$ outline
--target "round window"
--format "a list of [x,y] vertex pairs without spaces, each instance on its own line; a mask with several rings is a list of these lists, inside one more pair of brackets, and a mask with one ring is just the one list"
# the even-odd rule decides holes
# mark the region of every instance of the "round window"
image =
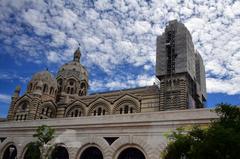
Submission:
[[24,103],[21,108],[23,111],[26,110],[27,106],[27,103]]

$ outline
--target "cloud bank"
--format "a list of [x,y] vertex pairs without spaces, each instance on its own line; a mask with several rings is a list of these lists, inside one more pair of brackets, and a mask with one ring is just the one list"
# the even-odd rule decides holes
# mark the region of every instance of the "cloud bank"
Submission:
[[108,0],[88,1],[75,0],[70,2],[61,0],[43,1],[23,0],[19,1],[11,0],[2,0],[0,6],[1,11],[0,16],[0,43],[4,48],[5,52],[22,60],[33,61],[39,64],[46,62],[50,63],[61,64],[71,59],[72,55],[79,43],[81,44],[81,49],[83,56],[82,62],[89,70],[90,74],[92,74],[91,85],[92,90],[102,87],[110,90],[152,84],[154,77],[154,73],[156,45],[156,37],[162,33],[168,21],[173,19],[177,19],[185,24],[190,31],[192,35],[195,46],[199,51],[203,58],[205,63],[207,76],[207,89],[209,93],[215,93],[240,94],[240,88],[238,85],[240,82],[240,47],[239,43],[240,39],[240,1],[188,0],[189,1],[162,0],[153,0],[149,1],[133,0],[124,0],[112,1]]

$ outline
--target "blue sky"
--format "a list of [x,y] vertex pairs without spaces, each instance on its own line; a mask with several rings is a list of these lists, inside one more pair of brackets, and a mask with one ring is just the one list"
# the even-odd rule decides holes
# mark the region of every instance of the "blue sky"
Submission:
[[208,97],[207,106],[211,107],[220,102],[226,102],[234,104],[240,104],[240,89],[239,85],[240,81],[240,47],[239,43],[240,39],[240,1],[208,0],[189,0],[185,1],[181,0],[149,0],[145,1],[141,0],[101,0],[97,1],[91,0],[87,1],[83,0],[63,1],[65,0],[18,0],[1,0],[0,8],[0,116],[6,116],[11,97],[16,85],[21,85],[22,89],[21,94],[25,91],[27,83],[35,72],[45,70],[47,67],[54,75],[62,64],[72,59],[73,53],[81,42],[82,57],[81,62],[88,69],[90,77],[90,92],[94,92],[136,87],[140,86],[151,85],[154,81],[156,42],[156,37],[162,33],[166,25],[169,20],[177,19],[185,24],[191,33],[195,47],[203,57],[206,69],[207,85]]

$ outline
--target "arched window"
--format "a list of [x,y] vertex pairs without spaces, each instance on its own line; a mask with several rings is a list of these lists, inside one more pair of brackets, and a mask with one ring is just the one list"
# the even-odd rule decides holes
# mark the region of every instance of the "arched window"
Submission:
[[130,108],[130,113],[133,113],[133,107]]
[[20,103],[16,111],[15,118],[14,116],[15,120],[16,120],[20,121],[25,120],[27,119],[27,115],[29,111],[29,102],[28,101],[24,101]]
[[41,114],[45,114],[45,108],[43,108]]
[[86,94],[86,84],[85,83],[81,83],[79,92],[79,96],[87,95]]
[[66,117],[79,117],[84,115],[83,111],[84,113],[84,111],[83,107],[78,105],[77,105],[75,106],[74,106],[67,112]]
[[67,149],[65,147],[61,146],[56,146],[52,152],[51,157],[53,159],[69,159],[69,155]]
[[102,108],[100,106],[98,109],[98,115],[101,115],[102,111]]
[[26,102],[22,104],[21,109],[22,111],[26,111],[27,107],[28,106]]
[[43,119],[52,118],[54,117],[54,108],[53,107],[49,105],[47,105],[43,106],[43,108],[41,110],[40,118],[41,116]]
[[54,93],[54,88],[52,86],[50,89],[50,95],[53,95]]
[[129,106],[127,104],[124,108],[124,114],[127,114],[128,112]]
[[47,93],[48,92],[48,88],[47,84],[44,84],[43,89],[43,93]]
[[69,82],[70,86],[73,86],[74,85],[74,81],[72,80]]
[[75,94],[76,93],[75,89],[76,85],[76,81],[73,79],[69,79],[67,83],[67,93],[70,94]]
[[122,101],[119,101],[118,105],[117,103],[113,110],[113,114],[122,114],[135,113],[139,111],[139,109],[136,102],[131,100],[126,100]]
[[70,91],[70,87],[67,88],[67,92],[69,95]]
[[137,148],[133,148],[132,147],[128,148],[122,151],[119,155],[117,159],[145,159],[145,155],[139,150]]
[[78,115],[78,110],[75,110],[75,117],[79,116]]
[[124,113],[123,112],[123,108],[120,108],[120,114]]
[[96,116],[107,115],[109,114],[108,107],[106,104],[102,103],[98,103],[96,106],[92,106],[92,109],[90,109],[88,115]]
[[96,147],[89,147],[83,151],[80,157],[80,159],[103,159],[103,155],[101,151]]
[[74,88],[71,88],[71,93],[69,94],[74,94]]
[[10,145],[10,147],[9,145],[3,153],[2,159],[15,159],[17,155],[17,149],[15,145]]
[[105,111],[106,113],[105,109],[103,109],[103,113],[101,114],[105,115]]

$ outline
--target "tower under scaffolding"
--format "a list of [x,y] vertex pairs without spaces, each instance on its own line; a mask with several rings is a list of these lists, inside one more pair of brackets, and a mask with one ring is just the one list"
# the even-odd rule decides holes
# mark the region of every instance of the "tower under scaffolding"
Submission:
[[205,76],[203,63],[199,62],[201,57],[200,54],[196,53],[194,47],[190,33],[184,25],[178,21],[174,20],[175,21],[170,21],[163,34],[157,38],[157,48],[156,71],[156,76],[160,81],[160,110],[173,109],[199,108],[204,107],[203,103],[206,99],[206,87],[205,82],[198,79],[205,79]]

